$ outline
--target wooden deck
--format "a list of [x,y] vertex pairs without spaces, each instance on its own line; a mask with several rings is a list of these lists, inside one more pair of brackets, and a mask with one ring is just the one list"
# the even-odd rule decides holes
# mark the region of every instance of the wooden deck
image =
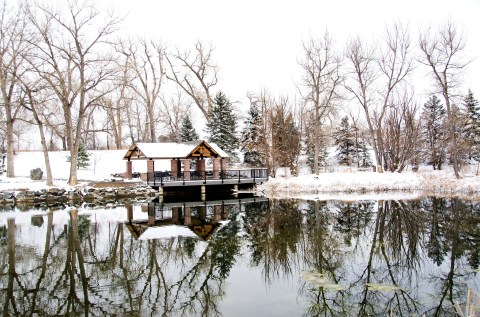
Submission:
[[169,171],[162,172],[158,171],[147,173],[147,184],[152,187],[172,187],[193,186],[216,185],[259,184],[268,181],[268,170],[265,168],[254,168],[250,169],[227,170],[215,172],[213,171],[197,172],[193,171],[189,172],[181,172],[176,175]]

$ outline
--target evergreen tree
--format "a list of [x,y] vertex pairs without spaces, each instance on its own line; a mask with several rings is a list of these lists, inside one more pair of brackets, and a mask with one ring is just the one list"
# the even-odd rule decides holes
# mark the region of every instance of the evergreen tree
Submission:
[[278,106],[273,109],[271,120],[272,124],[272,157],[274,170],[279,167],[288,167],[293,175],[297,174],[298,167],[297,165],[301,147],[300,148],[301,135],[296,125],[292,114],[282,106]]
[[193,126],[192,122],[190,120],[188,115],[186,115],[183,119],[179,137],[180,141],[181,142],[185,142],[194,141],[199,139],[199,137],[196,131]]
[[248,117],[245,122],[245,126],[241,138],[241,150],[244,155],[244,163],[253,167],[260,167],[265,165],[265,156],[261,149],[261,126],[262,120],[256,103],[252,103],[248,112]]
[[370,150],[365,139],[365,133],[362,133],[360,140],[359,139],[357,146],[358,160],[358,167],[365,168],[370,167],[373,165],[373,161],[371,157]]
[[[319,172],[322,168],[326,171],[329,164],[329,157],[327,148],[328,146],[326,137],[323,132],[319,132],[318,144],[319,148],[318,155],[318,168]],[[306,149],[307,160],[307,164],[313,172],[314,171],[315,157],[314,159],[315,154],[314,145],[314,135],[310,133],[306,133],[306,140],[307,144]]]
[[340,164],[349,166],[353,163],[355,154],[356,153],[355,144],[354,134],[350,125],[348,121],[348,117],[346,116],[341,119],[340,127],[335,131],[334,136],[334,141],[337,146],[337,152],[336,157],[339,163]]
[[[78,152],[78,156],[77,169],[84,168],[90,165],[89,161],[89,157],[90,155],[86,150],[84,145],[83,142],[80,142]],[[71,156],[67,156],[67,162],[71,162]]]
[[480,160],[480,105],[478,101],[474,98],[473,94],[470,90],[463,102],[463,103],[465,115],[462,134],[467,143],[469,151],[469,157],[474,159],[478,161]]
[[238,149],[239,141],[236,132],[237,124],[235,115],[233,112],[233,106],[223,92],[218,92],[213,102],[212,108],[209,113],[209,121],[207,122],[206,131],[209,137],[208,138],[209,141],[216,144],[227,153],[230,155],[233,161],[237,160],[236,150]]
[[446,114],[446,110],[437,97],[434,94],[424,105],[421,116],[422,124],[422,134],[425,147],[423,153],[424,158],[428,164],[432,165],[434,169],[440,170],[445,160],[446,156],[448,136],[447,137]]

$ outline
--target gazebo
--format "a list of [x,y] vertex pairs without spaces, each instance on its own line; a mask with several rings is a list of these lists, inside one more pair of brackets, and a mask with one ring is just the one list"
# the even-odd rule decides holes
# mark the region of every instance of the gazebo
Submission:
[[155,173],[155,160],[171,160],[171,168],[170,173],[174,180],[181,177],[185,180],[190,180],[191,176],[191,161],[195,159],[195,173],[201,174],[206,172],[205,159],[210,158],[213,163],[213,178],[219,178],[221,172],[226,170],[227,162],[229,155],[214,143],[209,143],[204,140],[200,140],[191,142],[175,143],[171,142],[167,143],[137,143],[130,146],[123,159],[126,160],[126,179],[132,179],[132,161],[137,160],[143,160],[147,161],[147,174]]

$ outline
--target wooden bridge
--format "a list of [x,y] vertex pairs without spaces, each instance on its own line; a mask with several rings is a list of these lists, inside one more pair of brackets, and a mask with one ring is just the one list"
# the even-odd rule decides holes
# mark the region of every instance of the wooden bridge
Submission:
[[149,186],[156,187],[196,186],[209,185],[225,185],[248,184],[254,185],[262,183],[268,180],[268,170],[265,168],[252,168],[250,169],[244,169],[226,170],[215,173],[215,171],[185,171],[175,174],[169,171],[162,172],[158,171],[147,173],[147,182]]

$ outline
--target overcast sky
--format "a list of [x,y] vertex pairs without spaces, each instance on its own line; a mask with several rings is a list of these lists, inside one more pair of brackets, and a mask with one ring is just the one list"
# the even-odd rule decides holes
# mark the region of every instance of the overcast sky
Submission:
[[169,45],[190,48],[197,39],[211,43],[215,46],[214,60],[220,68],[220,81],[218,87],[234,100],[240,100],[244,98],[247,91],[259,92],[264,87],[276,95],[283,94],[293,94],[295,90],[294,82],[298,77],[299,68],[297,61],[302,55],[301,42],[311,37],[320,37],[327,27],[339,48],[343,48],[349,38],[358,34],[367,38],[380,38],[386,26],[397,20],[410,25],[412,32],[412,41],[417,44],[418,30],[429,25],[437,26],[449,19],[462,29],[467,42],[468,58],[478,57],[469,67],[464,79],[464,88],[471,89],[479,100],[480,96],[480,0],[409,0],[397,1],[375,0],[333,0],[329,1],[317,0],[254,0],[231,1],[225,0],[102,0],[107,4],[114,7],[118,13],[128,14],[123,32],[157,38]]

